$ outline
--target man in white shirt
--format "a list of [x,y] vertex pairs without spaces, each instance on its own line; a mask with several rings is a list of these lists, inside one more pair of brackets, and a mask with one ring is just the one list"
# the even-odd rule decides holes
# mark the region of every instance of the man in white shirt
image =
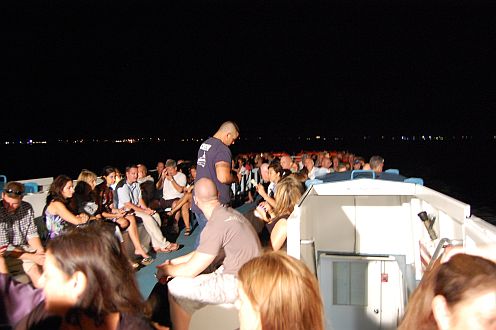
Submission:
[[148,207],[143,199],[140,187],[137,181],[138,175],[138,169],[136,165],[131,165],[126,168],[126,183],[117,188],[118,202],[118,208],[123,208],[135,213],[136,217],[142,219],[145,229],[150,236],[154,250],[157,252],[171,252],[176,250],[180,247],[178,244],[169,242],[163,235],[160,228],[161,222],[160,216],[153,210]]
[[[163,192],[162,197],[160,200],[160,207],[164,209],[169,208],[174,208],[178,200],[180,200],[184,195],[185,188],[187,183],[187,178],[185,174],[177,170],[177,165],[176,161],[172,159],[168,159],[165,164],[165,168],[164,175],[162,175],[162,188]],[[182,216],[186,228],[190,228],[189,209],[189,204],[185,204],[181,209],[181,213],[177,212],[174,216],[174,221],[173,232],[177,233],[179,229],[178,223],[181,216]]]

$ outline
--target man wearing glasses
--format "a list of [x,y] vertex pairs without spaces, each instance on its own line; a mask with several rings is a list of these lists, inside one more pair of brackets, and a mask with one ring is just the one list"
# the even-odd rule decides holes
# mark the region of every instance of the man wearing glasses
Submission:
[[5,185],[2,195],[2,200],[0,204],[0,247],[7,249],[3,253],[10,274],[19,281],[27,283],[31,281],[35,287],[38,287],[38,280],[42,272],[42,268],[45,258],[45,253],[44,248],[38,234],[37,228],[34,222],[34,212],[31,204],[22,200],[24,193],[24,185],[18,182],[9,182]]

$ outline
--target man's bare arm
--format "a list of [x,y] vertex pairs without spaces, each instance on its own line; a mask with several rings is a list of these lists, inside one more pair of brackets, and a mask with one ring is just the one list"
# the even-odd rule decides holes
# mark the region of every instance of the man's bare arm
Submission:
[[236,178],[232,176],[231,169],[231,164],[230,164],[226,162],[219,162],[215,164],[216,172],[217,179],[222,183],[226,184],[230,184],[236,181]]
[[215,255],[212,255],[194,251],[192,256],[187,262],[178,264],[173,264],[166,262],[158,266],[157,267],[157,277],[159,278],[163,276],[170,276],[174,277],[178,276],[183,277],[195,277],[208,267],[215,259]]
[[40,253],[44,252],[44,248],[42,244],[41,239],[38,237],[33,237],[29,239],[28,238],[28,243],[32,248],[36,249],[37,254],[38,253]]

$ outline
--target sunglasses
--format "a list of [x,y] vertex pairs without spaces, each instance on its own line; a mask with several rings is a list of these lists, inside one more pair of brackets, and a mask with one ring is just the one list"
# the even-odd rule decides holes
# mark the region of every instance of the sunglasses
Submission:
[[10,189],[8,189],[3,191],[7,194],[14,194],[18,196],[19,196],[23,195],[23,191],[21,191]]

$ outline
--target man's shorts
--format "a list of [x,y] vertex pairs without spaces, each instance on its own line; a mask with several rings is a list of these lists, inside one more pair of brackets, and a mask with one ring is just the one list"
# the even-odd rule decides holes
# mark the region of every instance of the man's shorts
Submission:
[[162,198],[161,197],[159,204],[160,208],[164,209],[168,208],[172,208],[172,204],[176,201],[177,201],[181,198],[170,199],[166,200]]
[[37,264],[30,260],[24,260],[17,258],[7,256],[5,259],[9,273],[17,280],[23,283],[25,283],[26,280],[29,281],[29,277],[26,277],[30,270]]
[[191,314],[207,305],[211,305],[227,303],[234,303],[238,297],[237,286],[237,280],[235,274],[222,274],[222,267],[213,273],[205,274],[201,274],[193,278],[181,277],[177,277],[171,280],[168,284],[169,292],[175,301],[187,312]]

